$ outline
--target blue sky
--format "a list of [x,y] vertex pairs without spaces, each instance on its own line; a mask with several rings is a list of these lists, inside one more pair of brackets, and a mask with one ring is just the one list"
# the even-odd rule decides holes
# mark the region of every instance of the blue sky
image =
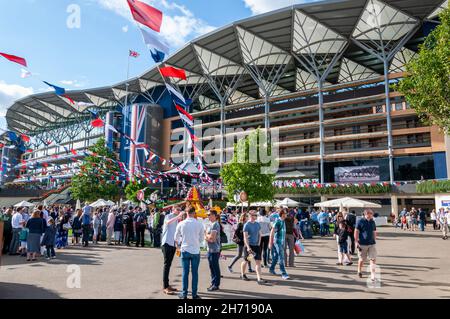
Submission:
[[[130,75],[135,76],[143,73],[153,65],[150,56],[142,42],[140,34],[132,20],[125,0],[17,0],[0,2],[0,52],[18,55],[27,59],[32,77],[21,79],[21,67],[0,57],[0,128],[5,128],[3,116],[13,101],[27,95],[49,90],[42,82],[42,80],[70,89],[82,89],[109,85],[125,80],[128,50],[132,49],[141,53],[141,57],[132,61]],[[161,34],[170,45],[172,53],[181,47],[185,42],[236,20],[296,3],[311,2],[311,0],[145,0],[165,13]],[[76,23],[79,15],[80,26],[74,28],[68,27],[68,21]]]

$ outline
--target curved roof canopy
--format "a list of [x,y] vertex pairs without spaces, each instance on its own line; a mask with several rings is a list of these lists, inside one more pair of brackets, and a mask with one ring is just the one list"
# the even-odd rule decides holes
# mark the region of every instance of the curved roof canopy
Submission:
[[[219,103],[236,104],[259,99],[266,95],[271,96],[317,88],[317,79],[321,77],[326,85],[357,81],[383,74],[383,62],[373,54],[381,42],[386,52],[402,42],[402,49],[393,57],[390,67],[391,72],[404,72],[404,64],[413,57],[424,37],[421,25],[426,21],[434,23],[439,12],[448,4],[448,0],[329,0],[320,2],[292,6],[265,14],[242,20],[216,30],[189,43],[168,58],[164,63],[187,70],[187,80],[177,83],[185,95],[193,99],[195,111],[218,107]],[[70,123],[89,118],[88,106],[101,110],[108,110],[124,103],[127,83],[123,82],[109,87],[66,92],[72,99],[80,103],[74,107],[68,100],[51,92],[33,95],[17,101],[8,109],[6,117],[9,129],[31,135],[54,128],[66,126]],[[164,85],[156,67],[129,81],[129,101],[140,94],[154,104],[160,99],[153,93]],[[325,72],[332,62],[334,67]],[[370,49],[364,50],[362,44]]]

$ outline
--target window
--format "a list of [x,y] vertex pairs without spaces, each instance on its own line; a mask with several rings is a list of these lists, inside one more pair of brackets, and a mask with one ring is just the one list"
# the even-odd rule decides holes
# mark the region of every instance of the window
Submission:
[[401,102],[397,102],[399,103],[395,103],[394,107],[395,111],[398,111],[403,110],[403,103]]
[[379,147],[379,144],[380,140],[378,139],[369,139],[369,147],[371,148],[375,148]]
[[375,112],[378,113],[382,113],[384,112],[383,107],[382,105],[379,105],[375,107]]
[[377,132],[380,126],[379,124],[375,124],[373,125],[368,125],[368,132],[371,133]]
[[346,143],[342,142],[339,142],[335,143],[335,150],[343,150],[344,148],[344,144]]
[[360,126],[353,126],[352,129],[353,134],[359,134],[361,131]]
[[338,129],[334,129],[334,136],[337,136],[344,135],[345,131],[345,129],[344,128],[340,128]]
[[312,145],[305,145],[304,148],[304,153],[310,153],[314,152],[314,146]]
[[353,143],[353,148],[356,149],[360,149],[362,147],[361,140],[354,140]]

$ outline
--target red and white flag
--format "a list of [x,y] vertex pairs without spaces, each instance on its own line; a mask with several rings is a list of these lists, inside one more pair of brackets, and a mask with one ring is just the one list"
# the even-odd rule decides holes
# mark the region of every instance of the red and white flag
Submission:
[[140,55],[138,52],[131,50],[129,50],[129,56],[131,57],[138,58]]

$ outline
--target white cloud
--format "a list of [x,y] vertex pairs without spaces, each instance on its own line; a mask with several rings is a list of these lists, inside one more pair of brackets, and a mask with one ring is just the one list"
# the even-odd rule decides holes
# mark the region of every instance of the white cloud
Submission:
[[127,33],[129,31],[129,27],[130,26],[126,25],[122,27],[122,31],[125,33]]
[[63,80],[59,82],[63,85],[70,86],[77,88],[79,88],[86,87],[87,83],[85,81],[73,80]]
[[[166,0],[143,0],[147,3],[154,6],[164,12],[163,23],[161,29],[161,36],[171,45],[174,50],[182,46],[191,39],[209,32],[216,28],[195,17],[195,15],[185,6]],[[125,0],[94,0],[101,6],[106,9],[112,11],[121,16],[127,19],[134,24],[134,21],[127,3]]]
[[286,7],[295,4],[307,3],[311,2],[320,1],[318,0],[275,0],[277,1],[271,0],[243,0],[246,6],[251,10],[253,14],[259,14]]
[[33,87],[24,87],[19,85],[13,84],[9,84],[1,80],[0,81],[0,116],[5,116],[6,114],[7,108],[11,106],[13,102],[19,99],[34,93]]

